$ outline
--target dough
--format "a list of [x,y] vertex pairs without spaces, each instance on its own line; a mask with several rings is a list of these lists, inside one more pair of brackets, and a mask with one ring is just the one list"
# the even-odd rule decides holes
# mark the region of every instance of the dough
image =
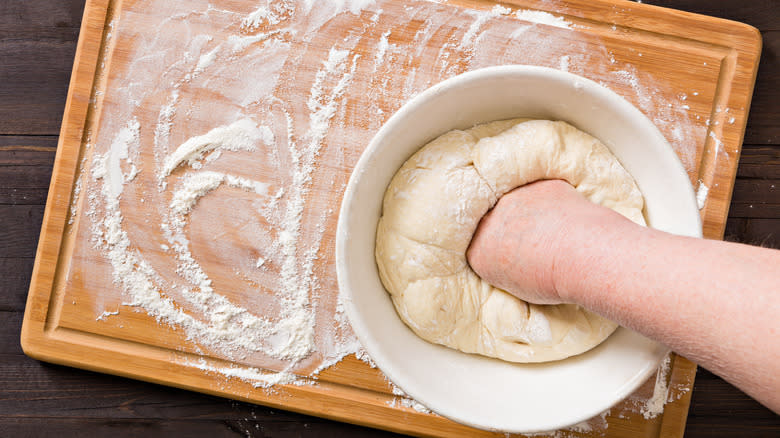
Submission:
[[464,351],[516,362],[541,362],[561,359],[587,351],[602,342],[617,328],[616,324],[575,305],[537,305],[524,302],[482,280],[468,265],[465,254],[478,223],[501,196],[515,188],[540,179],[564,179],[591,201],[606,206],[643,225],[643,197],[631,176],[599,140],[562,121],[515,119],[480,125],[466,131],[454,130],[433,140],[412,156],[395,175],[385,193],[382,216],[378,224],[375,253],[381,279],[403,321],[418,335],[428,341]]

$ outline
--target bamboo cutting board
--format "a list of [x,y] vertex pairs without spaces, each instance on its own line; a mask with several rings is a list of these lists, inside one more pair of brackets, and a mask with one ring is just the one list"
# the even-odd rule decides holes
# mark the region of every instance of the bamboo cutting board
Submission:
[[[343,188],[357,159],[383,121],[416,93],[455,74],[489,65],[534,64],[567,70],[600,82],[628,99],[656,123],[679,155],[701,197],[705,237],[722,239],[760,53],[761,35],[748,25],[618,0],[533,1],[515,0],[500,4],[483,1],[355,1],[334,5],[278,2],[265,12],[246,1],[90,0],[85,12],[22,332],[24,352],[42,360],[144,380],[403,433],[434,436],[491,435],[418,410],[398,396],[379,371],[351,355],[304,384],[283,384],[266,390],[223,370],[278,369],[284,364],[258,355],[233,355],[188,338],[188,333],[128,303],[129,299],[94,233],[103,207],[96,208],[95,157],[109,153],[126,126],[138,126],[138,149],[127,159],[139,164],[138,173],[122,163],[121,225],[135,254],[155,269],[164,285],[158,292],[177,302],[175,263],[158,227],[162,209],[171,196],[154,169],[163,136],[174,147],[248,112],[264,121],[275,138],[288,141],[277,150],[291,151],[304,142],[312,148],[309,190],[303,192],[299,243],[313,254],[295,260],[313,265],[296,278],[311,282],[320,325],[337,318],[333,241]],[[244,212],[257,208],[255,193],[228,188],[197,202],[187,229],[193,255],[209,270],[215,289],[256,313],[276,313],[273,301],[282,274],[272,253],[263,269],[263,244],[252,240],[251,231],[270,227]],[[630,398],[570,435],[682,436],[696,367],[683,358],[672,355],[671,368],[661,379],[670,389],[664,414],[648,419],[641,412],[657,385],[652,378]],[[273,167],[262,149],[254,154],[228,150],[198,165],[266,182],[273,189],[288,188],[284,165]],[[325,353],[315,353],[294,370],[308,376]],[[317,338],[319,350],[327,350],[328,339]],[[176,104],[175,116],[165,110]],[[171,177],[183,178],[181,168]]]

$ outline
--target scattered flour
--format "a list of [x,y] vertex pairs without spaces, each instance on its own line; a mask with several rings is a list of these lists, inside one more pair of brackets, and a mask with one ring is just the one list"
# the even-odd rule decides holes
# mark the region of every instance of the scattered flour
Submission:
[[663,413],[664,408],[669,396],[669,387],[668,382],[671,360],[671,356],[667,355],[662,362],[658,372],[652,397],[647,401],[645,405],[640,408],[640,412],[645,419],[652,419]]
[[131,143],[137,143],[139,134],[140,124],[135,118],[119,131],[106,154],[102,156],[96,156],[92,173],[94,178],[104,178],[107,184],[106,189],[108,193],[111,197],[116,199],[121,195],[126,179],[122,172],[120,167],[121,161],[128,159],[128,150]]
[[272,31],[274,32],[263,33],[247,36],[242,36],[232,35],[228,37],[227,44],[230,46],[231,54],[236,55],[245,50],[252,45],[261,42],[268,40],[270,37],[284,33],[289,33],[291,32],[279,31]]
[[709,190],[709,187],[700,180],[697,182],[699,183],[696,195],[697,203],[699,210],[703,209],[706,204],[706,202]]
[[420,403],[410,398],[400,398],[400,404],[405,407],[413,409],[418,412],[429,414],[433,413],[432,411]]
[[381,36],[376,48],[374,72],[376,72],[383,63],[384,62],[384,58],[389,46],[388,39],[391,31],[385,31]]
[[432,411],[420,403],[406,395],[405,392],[388,380],[387,381],[391,387],[393,395],[398,396],[385,403],[392,407],[401,406],[412,409],[418,412],[432,414]]
[[517,10],[514,15],[518,18],[525,21],[566,29],[572,29],[572,24],[562,17],[551,14],[547,12],[534,10]]
[[119,314],[119,310],[117,310],[112,312],[108,311],[105,311],[100,314],[96,319],[96,321],[101,321],[106,319],[111,316],[117,315]]
[[250,151],[255,149],[255,142],[260,141],[267,143],[273,142],[273,135],[269,128],[264,126],[259,127],[250,119],[246,118],[237,121],[228,126],[217,127],[203,135],[191,138],[177,148],[165,161],[160,178],[168,176],[177,166],[186,161],[190,166],[202,158],[203,154],[218,148],[225,150],[237,151],[239,150]]
[[511,9],[497,5],[487,13],[481,12],[475,12],[476,19],[475,19],[462,37],[461,41],[461,45],[465,47],[466,46],[473,45],[481,27],[490,20],[496,17],[509,14]]
[[256,10],[245,17],[242,21],[242,27],[249,29],[255,29],[261,26],[265,22],[270,25],[277,25],[281,20],[279,16],[273,12],[267,7],[261,7]]
[[[715,145],[714,154],[716,157],[719,152],[723,144],[722,140],[716,135],[714,131],[710,130],[708,134],[709,137],[712,138]],[[709,125],[709,123],[706,124]]]
[[[561,46],[533,35],[538,25],[567,29],[576,27],[563,17],[536,10],[514,10],[498,5],[487,11],[460,14],[465,23],[437,53],[428,46],[456,7],[427,4],[404,8],[409,17],[386,26],[372,0],[313,1],[292,2],[284,0],[259,7],[244,15],[210,6],[205,10],[173,14],[169,24],[194,35],[173,51],[159,35],[144,40],[137,51],[137,71],[152,72],[147,82],[129,83],[114,90],[131,110],[118,115],[95,143],[90,173],[78,184],[73,198],[86,191],[93,242],[110,263],[114,282],[122,289],[127,304],[178,330],[200,350],[230,360],[261,352],[274,366],[216,366],[204,359],[181,362],[202,370],[245,381],[259,388],[313,381],[300,375],[313,375],[352,354],[372,367],[377,367],[352,334],[339,296],[332,311],[317,293],[330,274],[316,268],[329,211],[311,203],[316,173],[326,153],[329,165],[341,166],[346,161],[340,144],[364,140],[344,127],[349,120],[344,104],[358,71],[374,71],[368,92],[370,107],[364,116],[374,128],[405,99],[433,84],[413,66],[434,57],[443,78],[461,71],[501,62],[481,58],[480,45],[489,31],[516,20],[510,38],[524,41],[523,62],[582,73],[589,60],[601,59],[602,69],[592,74],[629,86],[646,114],[656,111],[656,85],[630,65],[613,66],[618,62],[612,53],[583,54],[580,46]],[[254,206],[268,224],[268,236],[259,236],[248,264],[259,275],[274,275],[273,314],[253,314],[247,306],[220,293],[189,247],[190,216],[205,197],[225,190],[240,190],[254,198]],[[286,62],[299,63],[303,55],[291,45],[277,44],[286,35],[309,43],[328,21],[339,14],[351,14],[356,21],[355,34],[327,48],[309,76],[281,76],[279,71]],[[146,199],[161,212],[153,248],[170,259],[176,278],[170,279],[127,230],[123,215],[140,205],[122,197],[125,187],[132,184],[141,204]],[[183,139],[176,130],[179,122],[189,122],[204,114],[192,97],[197,87],[213,92],[235,77],[247,77],[248,92],[258,90],[252,99],[236,100],[227,95],[216,98],[230,101],[208,109],[221,119],[204,134]],[[161,94],[156,126],[142,126],[132,111],[155,90]],[[668,358],[652,399],[640,411],[647,419],[659,414],[667,395]],[[221,41],[190,28],[190,20],[216,20],[237,31]],[[691,136],[680,116],[676,107],[663,115],[675,138],[681,142]],[[414,20],[422,24],[408,47],[389,43],[390,37]],[[431,412],[395,387],[392,403],[421,412]],[[372,58],[361,60],[359,45],[367,44],[361,31],[376,28]],[[599,430],[606,414],[569,429],[583,434]],[[277,180],[252,170],[260,150],[263,164],[283,175]],[[294,103],[281,96],[299,82],[307,92]],[[246,169],[222,165],[235,157],[247,157]],[[402,83],[392,83],[392,68],[406,68]],[[157,181],[156,190],[143,191],[146,179]],[[154,155],[154,162],[143,163],[141,149]],[[700,184],[696,199],[706,199],[707,186]],[[305,25],[295,24],[302,13],[312,18]],[[111,33],[128,33],[129,20]],[[316,216],[315,225],[306,228],[307,215]],[[104,312],[96,318],[101,321],[119,312]],[[323,145],[338,142],[334,152]],[[262,65],[267,70],[257,73],[250,70]],[[387,98],[399,89],[399,99]]]
[[[230,186],[254,192],[259,195],[268,195],[269,184],[252,180],[223,173],[208,171],[199,172],[187,174],[179,188],[174,192],[170,207],[171,212],[178,216],[183,217],[189,213],[199,198],[220,186],[223,182]],[[183,225],[183,223],[177,225]]]
[[377,368],[377,365],[364,349],[360,347],[355,354],[356,358],[364,362],[369,365],[369,367],[373,368]]
[[[78,212],[78,205],[79,197],[81,193],[82,183],[82,177],[80,173],[77,177],[72,195],[72,199],[70,207],[68,222],[69,225],[73,224],[73,223]],[[83,159],[81,166],[83,169],[84,165]]]
[[649,110],[653,110],[653,102],[652,97],[648,91],[640,82],[635,68],[631,67],[631,70],[622,70],[613,72],[619,79],[630,86],[634,91],[639,101],[640,106],[644,109]]
[[[314,308],[309,295],[317,289],[314,269],[319,243],[305,247],[299,237],[306,199],[322,144],[354,74],[360,56],[347,49],[332,48],[327,59],[317,73],[306,107],[310,112],[306,133],[298,138],[293,135],[293,119],[287,112],[290,179],[288,187],[273,187],[268,183],[229,173],[201,170],[205,164],[218,166],[224,151],[253,153],[262,145],[264,150],[278,148],[272,131],[249,116],[239,114],[234,122],[213,128],[205,134],[189,138],[171,152],[167,153],[178,108],[184,98],[183,85],[189,86],[214,66],[217,71],[233,60],[219,56],[224,49],[236,54],[276,34],[294,32],[285,29],[252,35],[231,35],[224,42],[208,50],[202,48],[214,38],[207,35],[196,35],[181,61],[172,66],[184,65],[197,53],[190,72],[182,72],[172,82],[167,101],[160,109],[154,132],[153,150],[160,197],[168,197],[167,207],[161,207],[160,231],[167,241],[156,246],[174,255],[175,271],[181,278],[173,283],[163,281],[159,272],[136,248],[123,226],[124,218],[120,198],[125,185],[133,182],[140,172],[130,151],[138,155],[142,128],[135,117],[116,133],[105,153],[94,153],[91,169],[90,215],[92,219],[92,241],[105,255],[112,267],[114,280],[125,293],[125,305],[138,307],[161,322],[183,330],[187,338],[197,345],[207,346],[227,358],[244,357],[247,352],[259,352],[288,363],[282,372],[262,372],[255,368],[210,368],[202,363],[198,367],[223,374],[261,382],[261,386],[290,382],[292,374],[286,372],[317,349],[314,340]],[[280,313],[266,316],[254,315],[216,291],[210,278],[192,254],[187,234],[190,213],[204,197],[223,186],[236,188],[255,194],[264,204],[261,211],[278,231],[268,250],[277,252],[281,269],[277,301]],[[359,348],[343,313],[335,318],[345,335],[339,344],[320,350],[328,367]],[[241,21],[243,29],[256,29],[262,25],[281,23],[281,16],[292,11],[276,5],[272,8],[260,8]],[[349,2],[345,6],[356,15],[367,2]],[[266,259],[260,256],[255,263],[257,268],[265,266]],[[133,88],[120,88],[120,92],[132,94]],[[128,99],[138,103],[143,99],[132,95]],[[167,69],[164,74],[177,73],[176,69]],[[174,173],[182,164],[190,167]],[[105,312],[99,320],[115,313]],[[168,191],[169,181],[173,182],[173,190]],[[208,7],[210,12],[225,12]],[[320,225],[318,231],[324,233],[324,226]],[[190,118],[189,110],[183,117]]]
[[218,53],[221,47],[218,47],[205,54],[200,57],[196,65],[195,69],[195,73],[200,73],[213,64],[216,59]]
[[218,373],[226,377],[239,379],[249,383],[256,388],[269,388],[275,385],[288,384],[301,384],[302,380],[297,376],[293,374],[284,372],[272,373],[274,372],[265,372],[253,367],[215,367],[208,364],[205,359],[201,359],[197,362],[186,362],[186,364],[192,367],[209,372]]
[[175,88],[171,91],[166,103],[162,106],[158,114],[158,119],[154,133],[154,153],[156,166],[159,166],[162,161],[162,155],[164,151],[168,147],[170,134],[176,112],[176,105],[179,99],[180,90]]
[[568,73],[569,69],[570,55],[565,55],[560,58],[560,60],[559,69]]

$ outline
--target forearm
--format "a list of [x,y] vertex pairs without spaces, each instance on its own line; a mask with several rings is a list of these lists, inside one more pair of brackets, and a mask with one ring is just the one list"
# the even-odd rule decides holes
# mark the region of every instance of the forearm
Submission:
[[540,304],[577,303],[660,342],[725,378],[775,411],[780,413],[780,344],[777,331],[780,326],[780,251],[676,236],[636,225],[613,211],[589,202],[564,181],[551,180],[532,183],[504,195],[493,210],[482,219],[467,254],[471,267],[484,279],[524,300]]
[[736,244],[675,236],[654,230],[639,227],[626,221],[605,224],[598,232],[589,233],[567,247],[562,260],[557,260],[556,288],[564,299],[577,303],[661,342],[735,384],[775,411],[780,411],[780,344],[777,337],[780,318],[777,295],[780,282],[780,252]]

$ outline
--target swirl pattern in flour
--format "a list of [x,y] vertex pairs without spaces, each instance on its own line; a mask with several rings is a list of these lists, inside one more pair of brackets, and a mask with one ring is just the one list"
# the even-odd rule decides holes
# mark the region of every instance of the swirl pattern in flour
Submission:
[[[360,348],[334,295],[320,294],[319,289],[333,290],[335,281],[321,255],[333,243],[325,237],[325,224],[332,220],[339,199],[319,197],[319,190],[333,190],[349,176],[319,162],[342,164],[344,152],[338,143],[325,141],[331,130],[343,130],[348,91],[361,57],[354,49],[366,31],[323,48],[293,42],[291,35],[328,31],[331,20],[360,24],[360,9],[344,10],[345,5],[318,4],[306,6],[295,3],[257,8],[250,16],[204,2],[177,5],[191,11],[165,19],[166,32],[154,33],[147,40],[127,15],[116,29],[124,41],[136,42],[126,76],[116,75],[100,135],[91,154],[88,192],[92,243],[108,262],[114,283],[122,287],[122,303],[170,327],[191,343],[171,345],[175,349],[232,361],[227,369],[203,358],[184,360],[188,365],[250,380],[257,386],[288,383],[303,375],[317,373]],[[222,29],[229,35],[221,40],[207,33],[189,34],[192,29]],[[143,71],[141,84],[134,82],[133,72]],[[162,337],[147,342],[166,343]]]
[[450,131],[429,143],[411,157],[395,175],[386,192],[377,231],[376,256],[382,282],[390,293],[399,315],[412,330],[426,340],[464,351],[516,362],[541,362],[561,359],[587,351],[605,340],[616,328],[616,324],[575,305],[537,305],[524,302],[482,280],[468,265],[465,254],[480,220],[502,195],[517,187],[541,179],[564,179],[591,201],[613,209],[635,222],[644,225],[642,196],[633,179],[600,141],[564,122],[516,119],[480,125],[466,131]]

